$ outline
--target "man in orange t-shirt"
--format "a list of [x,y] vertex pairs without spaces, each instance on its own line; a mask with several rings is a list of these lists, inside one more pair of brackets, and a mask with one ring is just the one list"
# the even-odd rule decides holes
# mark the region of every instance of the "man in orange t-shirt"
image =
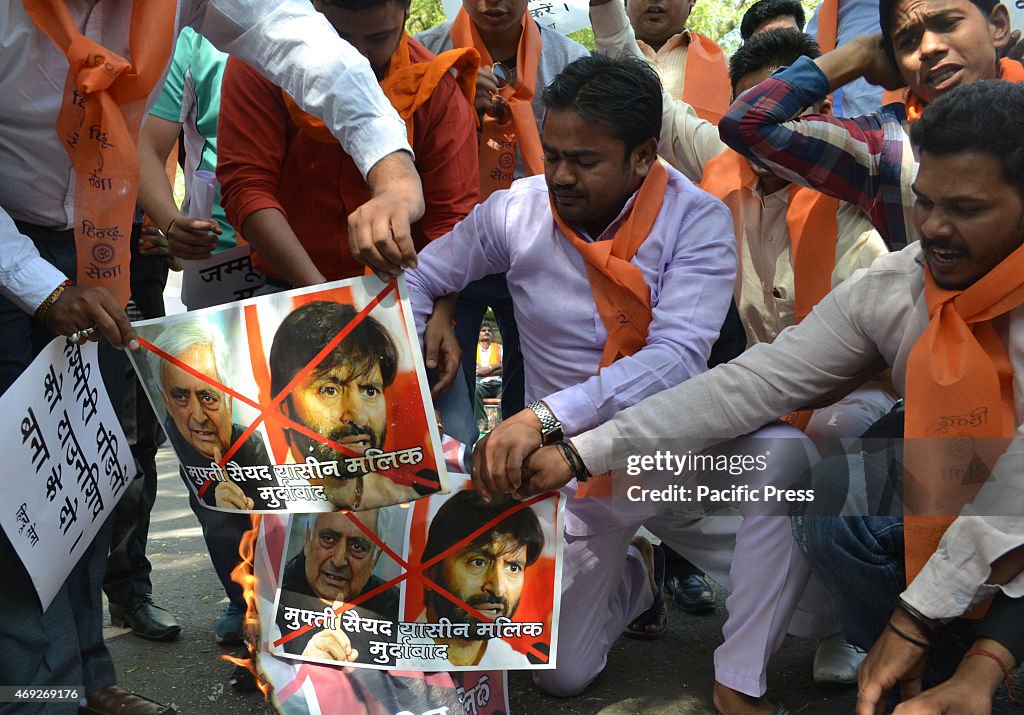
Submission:
[[[337,142],[325,143],[295,123],[288,96],[242,61],[230,58],[222,82],[217,173],[227,218],[253,246],[253,264],[278,288],[305,286],[362,274],[364,267],[350,253],[346,217],[369,198],[368,189],[352,160]],[[443,76],[429,99],[412,114],[412,141],[427,207],[423,218],[412,227],[416,250],[450,230],[478,201],[475,119],[470,105],[452,76]],[[402,0],[317,0],[314,4],[340,34],[368,59],[379,81],[392,71],[407,40],[408,62],[417,63],[433,61],[433,55],[403,31],[410,4]]]

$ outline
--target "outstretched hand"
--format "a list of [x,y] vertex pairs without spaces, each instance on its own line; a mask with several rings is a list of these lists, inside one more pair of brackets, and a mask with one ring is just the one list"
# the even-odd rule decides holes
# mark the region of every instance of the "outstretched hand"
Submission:
[[87,339],[96,341],[105,336],[113,346],[120,349],[127,348],[136,351],[139,347],[137,337],[124,310],[109,292],[103,287],[80,287],[70,286],[65,289],[45,314],[45,325],[57,335],[70,336],[79,331],[96,328]]
[[396,278],[403,269],[417,267],[416,253],[410,227],[424,214],[424,200],[419,176],[409,154],[400,150],[386,156],[373,166],[366,178],[373,197],[348,215],[348,236],[351,253],[360,262],[370,267],[381,280],[386,282]]
[[167,242],[170,253],[176,257],[188,260],[202,260],[210,257],[216,245],[217,236],[222,233],[218,223],[212,220],[198,219],[191,219],[181,215],[171,221],[166,231]]

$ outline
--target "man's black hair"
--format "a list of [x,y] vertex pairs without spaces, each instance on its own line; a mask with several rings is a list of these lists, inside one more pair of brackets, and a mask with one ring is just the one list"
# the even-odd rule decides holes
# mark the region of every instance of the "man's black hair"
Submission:
[[729,64],[729,71],[733,94],[736,95],[736,88],[740,80],[754,73],[790,65],[803,55],[813,59],[821,55],[817,41],[809,35],[794,28],[775,28],[755,34],[741,46],[731,58]]
[[[901,0],[879,0],[879,18],[883,39],[883,47],[893,59],[895,55],[893,44],[892,32],[896,11]],[[999,4],[999,0],[970,0],[983,14],[987,18],[995,6]]]
[[[495,498],[489,503],[485,502],[477,490],[464,490],[452,496],[439,508],[430,525],[421,563],[425,563],[454,546],[484,525],[500,516],[511,507],[517,503],[509,498]],[[526,547],[526,567],[535,563],[543,550],[545,539],[538,518],[530,508],[522,508],[502,520],[467,544],[458,548],[471,548],[485,545],[494,540],[496,536],[506,536],[515,543]]]
[[795,20],[799,30],[803,30],[806,22],[805,13],[799,0],[758,0],[745,12],[741,21],[740,30],[741,38],[746,41],[755,34],[756,30],[768,21],[781,17],[792,16]]
[[989,154],[1000,162],[1004,179],[1024,194],[1024,116],[1024,85],[998,80],[983,80],[956,87],[928,104],[919,120],[911,125],[911,141],[921,152],[941,156],[963,153]]
[[628,153],[649,139],[659,140],[662,116],[661,82],[656,72],[645,60],[631,57],[612,58],[600,53],[580,58],[566,66],[544,90],[541,101],[546,109],[572,110],[587,121],[596,125],[609,135],[624,142]]
[[[323,348],[356,317],[356,310],[352,305],[318,300],[296,308],[281,323],[274,337],[269,359],[272,395],[276,397],[291,381],[298,372],[308,365]],[[367,315],[352,330],[314,369],[313,374],[319,374],[339,365],[349,365],[353,377],[368,374],[375,365],[379,365],[384,386],[391,385],[397,373],[398,353],[396,344],[382,324]]]

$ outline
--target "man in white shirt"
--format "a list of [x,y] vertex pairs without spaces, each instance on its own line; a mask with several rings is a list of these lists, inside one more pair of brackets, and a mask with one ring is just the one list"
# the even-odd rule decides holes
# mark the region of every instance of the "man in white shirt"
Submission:
[[[119,171],[117,200],[132,204],[137,180],[131,123],[155,98],[159,83],[144,93],[140,74],[156,80],[165,72],[173,41],[182,26],[194,26],[223,51],[235,53],[282,85],[307,110],[321,117],[355,159],[371,188],[373,199],[349,218],[352,243],[382,245],[375,255],[382,275],[416,264],[408,227],[424,211],[419,181],[409,155],[405,127],[381,93],[369,65],[307,3],[296,1],[196,0],[139,4],[124,0],[59,2],[3,0],[0,5],[0,93],[14,99],[0,105],[0,265],[0,390],[6,390],[54,334],[110,341],[101,345],[101,365],[109,391],[123,382],[124,358],[108,347],[138,347],[119,299],[127,282],[127,266],[109,264],[128,234],[120,214],[114,227],[90,223],[75,211],[110,211],[105,201],[79,202],[87,179],[74,171],[72,152],[91,171],[95,190],[109,190],[103,163],[93,169],[80,158],[87,151],[118,160],[105,162]],[[146,715],[173,711],[116,687],[114,667],[103,643],[100,589],[110,532],[105,526],[45,613],[41,614],[32,585],[5,536],[0,537],[0,553],[7,579],[0,600],[4,616],[0,630],[0,682],[30,686],[85,685],[88,713],[130,712]],[[56,133],[58,124],[79,112],[123,129],[124,141],[112,142],[103,131]],[[18,712],[76,712],[78,704],[18,705]],[[70,84],[68,53],[78,58],[84,51]],[[65,53],[51,38],[78,40]],[[165,57],[151,46],[168,41]],[[122,114],[120,101],[129,102],[128,114]]]

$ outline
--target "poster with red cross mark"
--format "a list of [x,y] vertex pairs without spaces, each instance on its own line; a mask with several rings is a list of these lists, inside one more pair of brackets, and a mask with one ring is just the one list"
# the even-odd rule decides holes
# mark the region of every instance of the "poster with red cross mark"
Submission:
[[143,349],[131,356],[141,383],[181,464],[184,478],[202,505],[218,510],[263,513],[377,509],[448,491],[447,476],[421,353],[405,291],[404,277],[386,284],[370,276],[249,299],[245,301],[134,324]]
[[554,491],[520,502],[507,498],[484,501],[467,476],[451,473],[452,492],[405,505],[360,512],[340,512],[290,516],[276,580],[278,590],[268,651],[275,656],[325,664],[403,671],[535,670],[555,667],[555,639],[559,610],[563,496]]

